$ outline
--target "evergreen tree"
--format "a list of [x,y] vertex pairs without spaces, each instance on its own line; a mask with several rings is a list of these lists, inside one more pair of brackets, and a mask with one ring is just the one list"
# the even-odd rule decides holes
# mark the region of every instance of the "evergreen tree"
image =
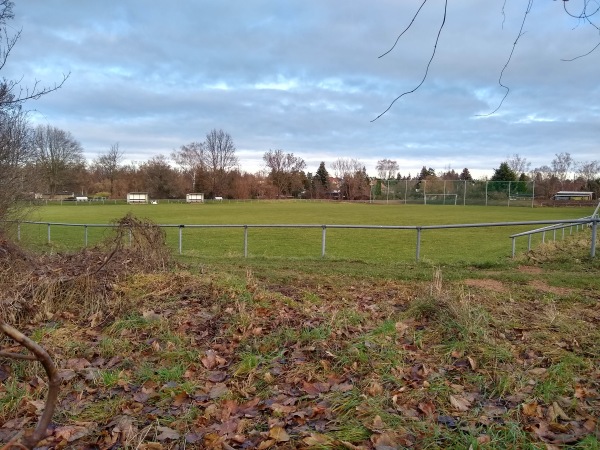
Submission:
[[329,185],[329,175],[326,169],[325,164],[324,162],[321,162],[316,173],[316,177],[324,188],[327,188]]
[[504,162],[500,164],[499,168],[495,169],[494,175],[492,176],[491,181],[516,181],[517,177],[516,173],[510,168],[507,162]]
[[473,179],[468,169],[469,168],[464,168],[461,173],[459,177],[460,180],[469,181],[473,181]]

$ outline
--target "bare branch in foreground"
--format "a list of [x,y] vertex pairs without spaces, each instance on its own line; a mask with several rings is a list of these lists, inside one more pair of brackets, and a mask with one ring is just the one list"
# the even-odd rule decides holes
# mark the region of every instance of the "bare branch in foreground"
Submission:
[[[425,72],[423,78],[417,86],[411,90],[405,92],[395,98],[385,110],[370,122],[374,122],[385,114],[391,109],[395,102],[401,98],[406,95],[414,92],[420,88],[426,80],[430,66],[434,58],[441,33],[446,21],[447,14],[448,0],[446,0],[444,7],[444,13],[442,22],[438,30],[432,54],[427,64]],[[413,24],[412,20],[407,29]],[[416,14],[413,18],[413,22],[416,16]],[[422,7],[425,2],[420,6]],[[404,29],[403,33],[406,31]]]
[[[22,442],[10,442],[0,449],[1,450],[7,450],[14,447],[23,448],[30,450],[34,448],[38,442],[44,438],[46,433],[47,428],[52,418],[57,401],[60,384],[60,378],[57,369],[48,353],[38,344],[13,327],[4,322],[0,321],[0,331],[24,347],[32,353],[37,361],[43,365],[48,377],[48,392],[45,404],[44,410],[33,433],[23,437]],[[18,359],[28,359],[21,357],[28,355],[8,356],[5,353],[4,357],[12,357]]]
[[510,91],[510,88],[502,83],[502,80],[504,73],[508,66],[511,60],[518,42],[523,35],[524,34],[523,29],[528,15],[531,10],[531,8],[534,0],[529,0],[521,25],[518,35],[513,44],[511,51],[507,60],[504,66],[501,71],[498,81],[499,85],[506,90],[505,94],[500,102],[496,108],[491,112],[487,114],[477,114],[476,116],[480,117],[484,117],[492,115],[498,111],[501,108],[504,101],[507,97]]

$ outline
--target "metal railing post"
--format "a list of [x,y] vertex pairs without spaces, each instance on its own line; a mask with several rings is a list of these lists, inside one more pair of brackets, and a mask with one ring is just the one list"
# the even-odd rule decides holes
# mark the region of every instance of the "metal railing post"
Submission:
[[84,247],[87,247],[88,245],[88,227],[86,223],[84,226]]
[[532,250],[531,249],[532,235],[533,234],[529,234],[528,237],[528,251]]
[[17,228],[17,239],[20,243],[21,239],[21,225],[22,224],[18,223]]
[[516,257],[515,256],[516,239],[514,236],[512,239],[512,258]]
[[49,222],[47,225],[47,243],[50,244],[51,240],[51,225]]
[[179,226],[179,253],[181,256],[182,252],[182,232],[185,225],[181,224]]
[[247,258],[248,250],[248,225],[244,225],[244,258]]
[[326,243],[326,225],[322,225],[322,238],[321,253],[321,257],[324,258],[325,257]]
[[599,219],[598,218],[594,218],[592,222],[592,227],[591,246],[590,255],[593,259],[595,257],[596,249],[597,231],[597,227]]
[[417,233],[416,252],[416,261],[418,262],[420,259],[420,255],[421,235],[421,227],[417,227]]
[[544,230],[542,233],[542,243],[545,243],[545,237],[546,233]]

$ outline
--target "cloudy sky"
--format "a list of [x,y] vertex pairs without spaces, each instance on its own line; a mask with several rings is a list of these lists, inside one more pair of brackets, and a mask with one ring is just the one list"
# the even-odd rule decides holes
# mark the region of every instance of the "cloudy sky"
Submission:
[[[414,89],[423,77],[444,12],[444,0],[428,0],[413,25],[390,54],[377,58],[392,46],[400,32],[409,24],[423,0],[176,0],[172,2],[137,0],[106,2],[67,0],[30,0],[17,2],[9,30],[22,29],[22,35],[2,73],[5,78],[23,78],[23,86],[38,80],[48,86],[70,74],[61,90],[29,104],[34,122],[69,130],[82,144],[90,161],[118,141],[128,161],[144,161],[193,141],[202,141],[212,128],[223,129],[234,138],[242,171],[255,172],[262,168],[262,154],[271,149],[283,149],[305,159],[308,171],[315,172],[320,161],[330,164],[338,158],[357,158],[374,174],[377,160],[388,158],[398,161],[401,174],[415,174],[424,164],[437,170],[469,168],[477,176],[488,174],[510,155],[519,154],[536,167],[550,163],[556,153],[569,152],[576,162],[600,159],[600,50],[571,62],[560,61],[586,53],[600,41],[599,30],[566,14],[562,1],[536,0],[502,80],[511,90],[498,113],[482,117],[496,109],[506,91],[497,82],[521,27],[527,2],[522,0],[452,0],[427,80],[417,91],[400,99],[385,115],[373,122],[401,92]],[[572,0],[564,4],[577,14],[582,1]]]

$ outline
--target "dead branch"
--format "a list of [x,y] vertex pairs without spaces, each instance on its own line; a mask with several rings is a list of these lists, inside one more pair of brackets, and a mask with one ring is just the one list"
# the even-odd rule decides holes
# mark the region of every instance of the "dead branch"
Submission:
[[[446,22],[447,14],[448,0],[445,0],[444,11],[442,22],[438,30],[432,53],[430,58],[427,64],[425,72],[422,79],[418,85],[411,90],[405,92],[400,95],[394,99],[386,109],[370,122],[374,122],[385,114],[391,109],[395,102],[404,96],[413,93],[421,87],[424,83],[427,77],[429,70],[431,64],[435,56],[437,46],[439,42],[440,36]],[[427,2],[425,0],[413,18],[413,19],[406,29],[399,36],[396,41],[410,28],[416,17],[423,6]],[[396,44],[387,52],[380,56],[383,56],[388,53],[394,48]]]
[[505,94],[496,108],[492,112],[485,114],[479,114],[475,116],[484,117],[489,116],[495,114],[501,107],[504,101],[507,97],[510,91],[510,88],[502,83],[502,79],[505,71],[510,63],[516,47],[520,39],[524,35],[523,29],[528,15],[531,10],[531,8],[534,0],[529,0],[517,37],[514,42],[511,51],[507,60],[504,66],[501,71],[498,81],[499,85],[506,90]]
[[[49,424],[52,418],[57,401],[60,384],[60,377],[57,369],[48,353],[38,344],[13,327],[4,322],[0,321],[0,331],[28,350],[34,355],[34,359],[38,361],[43,365],[48,377],[48,392],[43,412],[33,433],[23,437],[22,442],[10,442],[0,449],[1,450],[7,450],[13,447],[24,448],[30,450],[34,448],[38,442],[44,438]],[[28,359],[23,357],[28,355],[6,353],[2,356],[20,359]]]

